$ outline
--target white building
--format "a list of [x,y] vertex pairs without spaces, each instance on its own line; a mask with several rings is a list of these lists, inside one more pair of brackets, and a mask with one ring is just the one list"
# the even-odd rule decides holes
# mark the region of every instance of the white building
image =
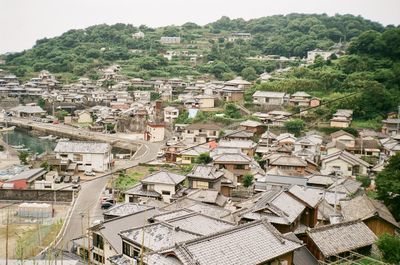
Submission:
[[286,93],[282,92],[261,91],[260,91],[256,91],[253,95],[253,102],[254,104],[271,105],[279,106],[284,104],[288,102],[289,98],[289,97]]
[[165,124],[161,123],[148,123],[146,129],[146,131],[144,135],[144,139],[147,141],[154,142],[159,142],[164,140],[165,134]]
[[181,42],[181,38],[180,37],[176,37],[164,36],[165,37],[161,37],[160,42],[163,44],[179,44]]
[[179,109],[174,107],[169,106],[169,107],[164,108],[164,122],[171,123],[179,116]]
[[150,198],[154,198],[169,203],[171,198],[182,186],[186,178],[186,176],[181,175],[170,172],[164,171],[159,171],[148,176],[141,180],[141,183],[138,184],[125,192],[125,202],[139,202],[143,199]]
[[343,177],[346,177],[362,175],[367,175],[369,168],[373,167],[368,163],[354,155],[346,151],[340,151],[326,156],[321,159],[322,162],[321,171],[322,174],[332,174],[332,172],[340,172]]
[[108,143],[68,141],[64,142],[59,141],[55,148],[56,158],[62,161],[68,160],[72,163],[76,164],[79,170],[84,171],[88,169],[99,172],[104,172],[111,168],[110,167],[112,160],[111,147]]
[[137,39],[141,39],[145,37],[145,34],[142,32],[141,31],[134,33],[133,35],[132,33],[132,38]]

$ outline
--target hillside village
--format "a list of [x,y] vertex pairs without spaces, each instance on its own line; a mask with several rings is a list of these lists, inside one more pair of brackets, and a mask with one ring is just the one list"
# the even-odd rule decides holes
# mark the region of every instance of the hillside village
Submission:
[[[219,74],[134,77],[126,73],[129,66],[117,62],[97,68],[95,80],[86,74],[69,81],[45,69],[35,70],[35,77],[19,76],[7,65],[0,73],[1,121],[0,205],[13,206],[13,214],[1,213],[2,225],[17,222],[51,226],[62,220],[53,236],[39,229],[40,248],[16,241],[20,247],[30,249],[18,258],[48,257],[57,252],[55,259],[67,259],[77,263],[120,265],[136,264],[157,265],[264,264],[306,265],[321,264],[389,264],[379,242],[385,237],[398,238],[399,229],[398,180],[400,141],[400,110],[396,112],[397,96],[390,105],[379,109],[381,116],[368,117],[373,126],[362,126],[365,119],[361,119],[363,96],[370,92],[344,91],[338,94],[310,89],[301,82],[288,89],[274,89],[275,82],[291,82],[289,75],[313,71],[320,64],[330,67],[338,59],[347,60],[349,45],[340,41],[326,49],[310,49],[303,56],[263,55],[248,56],[249,61],[279,63],[279,67],[258,73],[252,78],[231,73],[225,78],[217,78]],[[9,143],[9,135],[17,132],[54,143],[54,148],[40,154],[22,143]],[[168,61],[183,59],[194,65],[205,60],[206,55],[172,48],[157,55]],[[253,41],[254,36],[249,32],[234,31],[227,34],[224,41],[232,43]],[[163,45],[179,45],[183,39],[177,36],[161,36],[158,42]],[[130,36],[135,42],[144,39],[147,32],[137,31]],[[351,104],[354,97],[360,105]],[[48,236],[48,246],[43,243]]]

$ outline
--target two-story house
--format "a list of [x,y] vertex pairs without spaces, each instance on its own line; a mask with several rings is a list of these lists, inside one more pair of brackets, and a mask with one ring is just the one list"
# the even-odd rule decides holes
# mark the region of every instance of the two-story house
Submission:
[[320,158],[322,141],[322,137],[318,135],[310,135],[300,138],[298,138],[294,144],[294,150],[293,154],[304,159],[309,159],[312,161],[318,162]]
[[244,175],[249,174],[251,173],[251,169],[250,167],[252,160],[250,157],[240,152],[230,153],[226,153],[224,152],[213,157],[213,163],[220,169],[225,169],[229,171],[235,175],[236,179],[236,183],[241,182]]
[[340,151],[333,153],[323,157],[321,160],[322,163],[321,168],[321,173],[326,174],[330,174],[333,172],[340,172],[343,177],[355,176],[362,175],[367,175],[369,170],[373,166],[368,163],[354,155],[346,151]]
[[196,123],[198,124],[192,124],[185,127],[183,132],[182,133],[182,137],[185,142],[190,143],[204,143],[210,140],[216,139],[218,138],[220,133],[221,127],[215,124],[208,123],[206,124]]
[[169,106],[164,108],[164,122],[171,123],[177,118],[178,118],[179,114],[179,109],[175,107]]
[[110,169],[112,160],[111,148],[110,144],[106,143],[91,142],[59,141],[54,150],[57,159],[70,162],[69,167],[74,167],[81,171],[92,169],[93,171],[104,172]]
[[286,93],[282,92],[261,91],[256,91],[253,95],[253,103],[256,104],[265,105],[280,106],[287,103],[289,99],[289,97]]
[[149,122],[147,125],[146,130],[144,134],[144,138],[146,141],[155,142],[159,142],[164,140],[165,134],[165,125],[166,124],[162,123]]
[[185,176],[166,171],[159,171],[148,176],[141,180],[139,184],[136,185],[132,188],[124,192],[126,202],[140,202],[142,199],[150,197],[170,203],[172,197],[178,190],[182,188],[183,183],[186,178]]

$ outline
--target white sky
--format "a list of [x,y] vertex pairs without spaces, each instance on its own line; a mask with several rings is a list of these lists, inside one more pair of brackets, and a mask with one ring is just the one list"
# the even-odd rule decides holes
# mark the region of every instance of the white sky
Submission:
[[368,19],[379,22],[385,25],[390,24],[400,25],[400,0],[0,0],[0,53],[19,51],[30,48],[40,38],[57,36],[70,29],[84,28],[96,24],[130,23],[136,26],[143,24],[151,26],[180,25],[186,22],[193,22],[202,25],[215,21],[224,15],[234,18],[241,18],[247,19],[278,14],[299,13],[326,13],[333,16],[335,13],[360,15]]

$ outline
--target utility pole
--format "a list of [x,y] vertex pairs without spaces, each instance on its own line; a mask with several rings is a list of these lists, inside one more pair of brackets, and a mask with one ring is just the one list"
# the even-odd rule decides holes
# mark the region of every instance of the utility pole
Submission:
[[336,170],[334,171],[335,179],[335,183],[334,198],[334,213],[336,216],[337,212],[337,194],[338,176],[339,172]]
[[6,233],[6,263],[4,264],[8,265],[8,249],[9,247],[8,245],[9,241],[8,243],[9,237],[9,208],[7,211],[7,218]]
[[87,211],[87,226],[88,242],[88,257],[87,264],[90,265],[90,259],[91,261],[90,252],[91,254],[90,247],[90,221],[89,208]]

